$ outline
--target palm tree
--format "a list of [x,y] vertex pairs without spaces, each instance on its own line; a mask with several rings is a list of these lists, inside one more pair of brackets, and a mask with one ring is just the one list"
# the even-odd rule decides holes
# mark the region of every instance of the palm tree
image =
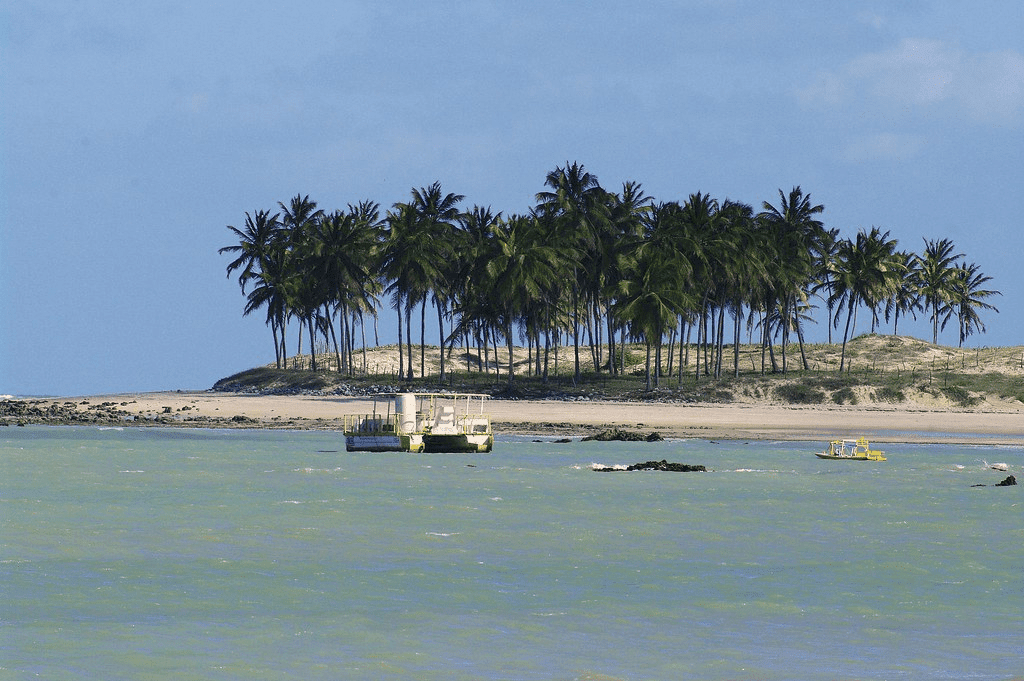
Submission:
[[[431,250],[437,248],[431,232],[422,228],[419,213],[411,204],[399,203],[388,213],[386,220],[388,227],[387,237],[382,249],[381,270],[389,283],[385,291],[391,293],[393,305],[399,315],[399,345],[401,351],[402,319],[404,312],[408,365],[404,370],[406,380],[411,381],[413,377],[413,356],[411,328],[411,311],[417,304],[424,303],[438,277],[437,270],[440,264],[436,259],[430,256]],[[400,358],[400,373],[403,373],[403,360]]]
[[608,340],[609,370],[612,375],[616,373],[615,317],[610,312],[619,284],[635,261],[631,256],[637,249],[643,238],[646,218],[653,210],[652,199],[646,195],[638,182],[627,181],[623,183],[621,194],[610,193],[606,195],[609,217],[608,228],[602,231],[598,269],[601,278],[600,285],[601,306],[606,312]]
[[862,303],[872,309],[892,291],[903,274],[903,270],[894,254],[897,241],[889,239],[889,232],[882,232],[874,226],[869,233],[861,230],[854,241],[847,239],[840,242],[838,250],[838,258],[830,304],[842,308],[845,302],[847,312],[842,345],[840,372],[845,368],[845,349],[850,334],[851,324],[857,306]]
[[247,316],[262,307],[267,305],[266,323],[271,326],[275,344],[275,356],[277,368],[285,368],[287,363],[286,330],[287,319],[291,316],[291,307],[296,296],[299,275],[292,263],[292,254],[280,243],[276,248],[272,249],[261,261],[259,272],[250,278],[257,283],[247,296],[243,316]]
[[[813,293],[817,294],[825,300],[828,312],[827,317],[831,320],[835,315],[832,304],[828,302],[831,298],[833,287],[833,276],[837,265],[838,251],[840,243],[838,227],[824,231],[820,244],[820,250],[816,253],[815,266],[815,281],[811,289]],[[827,324],[828,344],[832,344],[832,334],[833,324]]]
[[[360,221],[358,213],[336,211],[309,226],[310,237],[307,242],[309,268],[305,273],[320,291],[319,299],[324,309],[323,317],[329,323],[333,313],[337,313],[342,326],[342,339],[349,338],[348,320],[350,311],[373,309],[374,282],[370,268],[378,237],[365,221]],[[346,356],[343,362],[333,325],[328,324],[334,339],[335,350],[340,371],[351,366],[347,351],[350,344],[345,342]]]
[[495,311],[502,325],[509,355],[508,384],[511,389],[514,380],[513,331],[516,322],[544,293],[544,287],[554,276],[555,249],[540,242],[537,237],[536,225],[532,217],[513,215],[494,226],[490,249],[486,252],[485,269],[489,307]]
[[[244,231],[229,225],[228,227],[239,239],[239,244],[224,247],[218,250],[219,254],[238,253],[238,257],[227,265],[227,277],[237,270],[241,270],[238,281],[243,295],[245,295],[247,283],[252,280],[263,280],[264,284],[276,278],[264,276],[274,270],[273,261],[277,253],[281,248],[281,224],[277,213],[271,215],[269,211],[257,210],[251,216],[247,211]],[[271,328],[273,336],[277,366],[281,368],[282,361],[283,323],[282,311],[278,305],[270,304],[276,298],[271,293],[271,287],[248,299],[243,316],[249,314],[264,305],[268,305],[267,323]],[[282,335],[280,343],[278,336],[279,329]]]
[[269,211],[257,210],[254,217],[246,212],[245,227],[244,231],[230,225],[226,226],[240,239],[238,244],[220,248],[217,254],[232,253],[239,253],[238,257],[227,266],[227,276],[237,269],[242,269],[238,282],[244,295],[247,281],[258,274],[264,261],[269,255],[280,235],[281,226],[278,213],[270,215]]
[[955,268],[951,285],[952,293],[950,304],[951,313],[955,313],[958,318],[959,334],[959,347],[962,347],[967,337],[977,331],[984,333],[986,329],[978,314],[979,310],[991,310],[998,312],[997,308],[984,300],[995,295],[1001,295],[1000,291],[981,289],[983,285],[993,279],[981,273],[978,265],[964,263]]
[[[800,187],[796,185],[787,196],[779,189],[780,203],[778,208],[765,201],[759,217],[772,232],[778,248],[782,267],[778,269],[778,302],[780,306],[783,328],[782,344],[783,374],[787,372],[786,357],[786,345],[790,328],[798,327],[799,321],[796,311],[800,302],[806,302],[807,295],[805,290],[811,282],[814,262],[813,254],[824,250],[821,246],[825,237],[823,223],[815,217],[824,211],[824,206],[812,204],[810,194],[804,194]],[[805,355],[802,362],[808,367]]]
[[[440,182],[436,182],[428,187],[412,190],[411,206],[416,215],[417,228],[421,233],[416,239],[424,248],[420,255],[424,260],[434,264],[430,269],[425,282],[437,309],[440,353],[440,382],[445,381],[445,339],[443,319],[452,294],[451,286],[454,273],[450,265],[453,260],[453,242],[455,230],[455,223],[459,216],[458,204],[466,197],[451,193],[443,194]],[[421,316],[421,376],[425,371],[424,348],[425,319]],[[425,311],[427,292],[424,290],[421,301]]]
[[893,254],[898,265],[903,272],[891,294],[886,300],[885,317],[886,321],[893,318],[893,336],[898,334],[898,322],[901,314],[910,314],[916,321],[916,312],[923,310],[920,293],[918,287],[919,276],[917,271],[918,261],[912,254],[906,251],[900,251]]
[[[774,253],[769,244],[763,237],[765,232],[757,229],[752,206],[726,199],[720,208],[730,248],[728,252],[729,258],[722,266],[724,304],[728,304],[734,317],[733,345],[734,355],[733,373],[735,377],[739,376],[739,352],[744,304],[753,307],[756,297],[756,293],[769,278],[769,263]],[[717,376],[721,375],[722,338],[720,333]]]
[[[301,272],[307,268],[298,254],[304,249],[310,227],[323,217],[324,211],[317,209],[317,203],[307,196],[296,195],[292,198],[287,206],[283,203],[279,202],[282,213],[281,223],[287,249],[296,256],[288,260]],[[317,324],[317,316],[320,305],[319,295],[314,283],[309,278],[299,278],[298,287],[294,292],[295,297],[290,306],[292,311],[302,323],[306,324],[309,331],[311,366],[312,370],[317,370],[315,343]],[[301,323],[300,325],[299,346],[297,352],[301,354]]]
[[933,344],[937,344],[937,339],[941,318],[946,312],[953,296],[953,282],[956,268],[955,261],[964,255],[953,253],[955,246],[949,238],[936,241],[925,239],[925,254],[917,258],[916,272],[918,277],[918,287],[924,300],[925,308],[931,310],[931,318],[933,330]]
[[537,213],[543,218],[550,218],[557,231],[561,248],[575,252],[569,261],[573,262],[572,297],[573,317],[572,330],[574,341],[575,364],[574,381],[579,382],[581,375],[579,352],[579,339],[582,298],[596,292],[598,279],[594,265],[599,248],[601,230],[609,219],[604,192],[595,176],[586,171],[583,166],[575,162],[570,165],[567,161],[565,168],[559,167],[547,174],[544,184],[552,190],[536,193]]
[[371,200],[364,200],[355,205],[348,203],[348,211],[355,221],[357,229],[366,232],[366,239],[373,242],[366,259],[370,272],[362,285],[368,296],[368,306],[358,304],[355,309],[355,313],[358,318],[362,335],[363,373],[367,371],[367,347],[364,318],[367,313],[373,318],[376,335],[376,328],[378,297],[383,292],[384,284],[378,267],[384,238],[384,222],[380,216],[380,204]]
[[[654,345],[660,345],[667,329],[681,313],[692,307],[694,302],[687,292],[685,281],[686,266],[679,266],[677,254],[655,248],[644,248],[639,251],[635,269],[619,282],[619,294],[616,304],[616,314],[628,323],[635,337],[643,337],[646,348],[646,391],[652,390],[651,356]],[[660,371],[656,361],[653,384],[657,384]]]
[[484,329],[489,318],[486,299],[487,295],[483,283],[485,279],[486,254],[493,236],[493,230],[501,219],[501,213],[494,214],[490,208],[477,205],[458,216],[459,229],[454,232],[453,254],[449,262],[449,280],[453,309],[453,321],[449,342],[460,336],[464,337],[468,372],[469,368],[470,336],[478,340],[479,353],[477,359],[478,366],[482,372],[485,345],[481,340],[485,334]]

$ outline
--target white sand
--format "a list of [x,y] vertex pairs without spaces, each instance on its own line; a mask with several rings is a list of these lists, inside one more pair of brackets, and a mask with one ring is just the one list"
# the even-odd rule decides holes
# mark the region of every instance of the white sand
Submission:
[[[496,432],[561,435],[592,431],[596,427],[615,427],[646,432],[657,431],[667,437],[696,437],[712,439],[785,439],[822,441],[838,437],[865,435],[878,442],[977,442],[976,434],[985,434],[984,444],[1024,445],[1024,416],[1019,409],[973,411],[944,408],[929,409],[918,406],[871,407],[827,406],[801,407],[754,405],[697,405],[625,402],[512,401],[490,400],[487,404]],[[129,413],[143,415],[167,414],[177,418],[246,416],[267,427],[321,428],[340,429],[343,415],[373,411],[373,400],[364,398],[297,396],[267,396],[206,392],[160,392],[58,399],[53,402],[73,401],[94,404],[110,402]],[[377,411],[387,408],[382,402]]]

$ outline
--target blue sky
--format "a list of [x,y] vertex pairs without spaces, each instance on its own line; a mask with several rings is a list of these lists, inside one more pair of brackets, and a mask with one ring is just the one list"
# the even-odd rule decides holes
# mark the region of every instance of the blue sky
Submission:
[[[921,251],[924,239],[949,238],[991,277],[1000,313],[983,315],[989,333],[969,339],[970,346],[1024,345],[1024,220],[1024,7],[1017,0],[961,2],[682,1],[557,3],[545,2],[241,2],[24,1],[0,5],[0,393],[76,395],[129,391],[204,389],[233,372],[273,361],[271,336],[260,317],[242,318],[243,297],[216,250],[233,242],[225,225],[242,226],[245,212],[272,208],[301,192],[330,211],[369,198],[387,207],[432,182],[496,211],[521,212],[530,207],[547,171],[578,160],[610,191],[633,179],[658,200],[682,200],[696,191],[759,205],[798,184],[825,208],[824,223],[850,237],[875,225],[889,231],[903,249]],[[394,342],[392,313],[381,318],[382,342]],[[930,340],[924,320],[899,330]],[[939,342],[956,345],[956,329],[948,326]],[[821,324],[809,335],[825,338]]]

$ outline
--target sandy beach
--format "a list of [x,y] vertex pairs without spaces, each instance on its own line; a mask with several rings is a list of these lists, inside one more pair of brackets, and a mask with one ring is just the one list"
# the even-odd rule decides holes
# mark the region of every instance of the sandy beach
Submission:
[[[707,405],[637,402],[490,400],[487,407],[496,433],[533,435],[572,436],[607,428],[618,428],[646,432],[656,431],[666,437],[693,437],[710,439],[797,440],[820,442],[838,437],[867,436],[874,442],[933,442],[1024,446],[1024,415],[1017,409],[993,411],[983,410],[929,409],[913,405],[878,407],[821,406],[805,407],[741,404]],[[79,410],[104,406],[136,416],[142,423],[154,421],[162,425],[198,425],[278,428],[341,429],[345,414],[364,414],[374,411],[374,401],[370,398],[298,395],[258,395],[233,393],[176,391],[63,398],[42,401],[57,404],[74,403]],[[376,410],[388,409],[382,400]]]

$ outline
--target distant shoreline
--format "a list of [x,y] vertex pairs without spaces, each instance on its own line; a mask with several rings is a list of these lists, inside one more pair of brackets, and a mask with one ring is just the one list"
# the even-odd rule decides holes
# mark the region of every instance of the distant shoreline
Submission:
[[[876,442],[979,444],[994,446],[1024,446],[1024,417],[1019,410],[985,411],[922,408],[912,405],[877,407],[827,406],[788,406],[745,404],[692,404],[686,403],[491,399],[486,403],[496,434],[571,437],[613,428],[643,432],[657,432],[665,437],[734,440],[789,440],[822,443],[832,438],[865,436]],[[296,395],[261,395],[204,391],[174,391],[59,398],[19,398],[0,402],[0,424],[126,425],[148,427],[256,428],[310,430],[342,430],[344,415],[373,412],[374,399],[362,397]],[[377,411],[389,408],[384,401],[378,401]]]

